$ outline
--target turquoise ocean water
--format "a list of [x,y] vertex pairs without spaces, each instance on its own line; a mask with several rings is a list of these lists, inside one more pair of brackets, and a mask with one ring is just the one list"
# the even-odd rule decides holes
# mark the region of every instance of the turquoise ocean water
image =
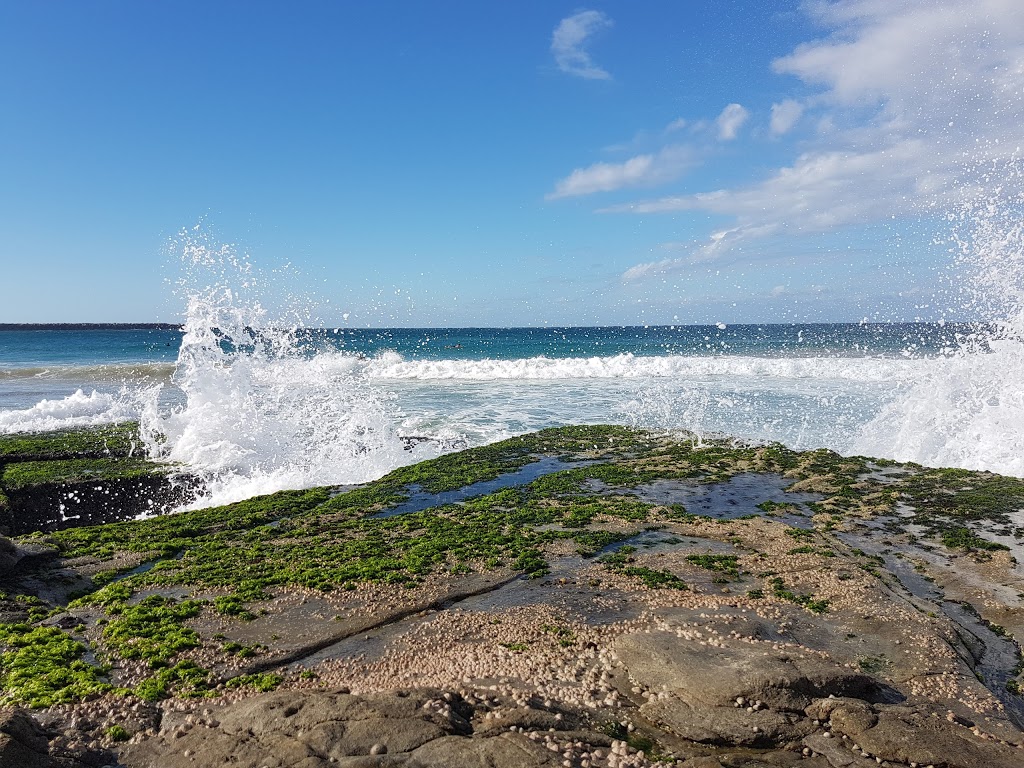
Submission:
[[0,431],[9,432],[141,419],[154,455],[187,464],[215,479],[210,501],[222,501],[285,487],[364,481],[410,461],[540,428],[571,423],[613,423],[780,442],[799,448],[825,447],[842,452],[864,452],[932,463],[980,466],[1021,475],[1017,405],[998,393],[978,401],[977,386],[957,379],[999,363],[999,344],[965,347],[979,329],[957,324],[836,324],[493,329],[299,329],[266,331],[193,322],[185,331],[174,327],[0,329]]

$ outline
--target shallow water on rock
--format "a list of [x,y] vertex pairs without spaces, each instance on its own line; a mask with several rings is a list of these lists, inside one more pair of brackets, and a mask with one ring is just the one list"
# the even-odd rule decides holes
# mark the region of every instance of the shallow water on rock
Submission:
[[181,560],[184,555],[184,550],[181,550],[169,557],[163,556],[142,562],[137,566],[114,577],[111,581],[112,584],[152,570],[157,564],[170,560]]
[[1019,510],[1007,513],[1008,524],[1000,524],[986,521],[981,525],[982,530],[990,540],[1008,547],[1010,553],[1017,561],[1014,570],[1019,574],[1024,575],[1024,510]]
[[997,634],[980,620],[977,614],[969,605],[945,600],[942,604],[942,611],[963,629],[975,637],[980,644],[980,652],[975,655],[975,670],[994,696],[1002,702],[1011,721],[1020,728],[1024,728],[1024,699],[1006,691],[1005,684],[1013,676],[1012,671],[1018,662],[1017,649],[1012,640]]
[[383,518],[456,503],[472,498],[489,494],[510,487],[527,484],[543,476],[564,470],[588,465],[594,462],[567,462],[551,457],[544,457],[513,472],[503,474],[495,478],[471,484],[455,490],[433,493],[419,490],[419,486],[411,486],[413,492],[405,502],[372,516],[376,518]]
[[731,544],[711,539],[696,538],[691,536],[683,536],[667,531],[656,530],[652,531],[644,531],[632,537],[611,544],[600,550],[599,555],[617,551],[625,546],[631,546],[636,548],[640,554],[658,554],[670,551],[698,554],[739,554],[738,550]]
[[631,490],[633,494],[650,503],[667,504],[681,503],[689,513],[724,520],[735,519],[751,515],[772,517],[791,526],[807,529],[812,527],[810,511],[805,508],[796,513],[786,510],[766,511],[757,506],[766,502],[802,506],[809,502],[822,501],[822,494],[790,492],[786,490],[794,482],[778,474],[768,473],[743,473],[731,477],[727,480],[710,484],[671,480],[658,480]]

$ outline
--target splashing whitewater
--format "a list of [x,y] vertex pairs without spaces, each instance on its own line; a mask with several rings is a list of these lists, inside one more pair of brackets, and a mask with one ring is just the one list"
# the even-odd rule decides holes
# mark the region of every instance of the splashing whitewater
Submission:
[[1024,320],[1024,163],[1015,156],[1000,171],[981,174],[985,191],[948,216],[949,240],[958,278],[954,299],[963,312],[983,321],[977,334],[943,365],[928,372],[866,424],[851,447],[854,452],[935,466],[956,466],[1024,477]]
[[180,246],[187,272],[178,289],[187,294],[187,317],[173,381],[184,395],[184,403],[168,411],[158,407],[158,392],[154,392],[141,415],[140,426],[152,457],[183,464],[207,478],[209,491],[195,506],[227,503],[282,489],[363,482],[379,476],[389,469],[422,457],[410,455],[392,429],[394,410],[386,395],[370,386],[362,375],[360,360],[341,353],[307,355],[296,341],[297,319],[307,313],[290,308],[284,314],[288,322],[272,316],[255,297],[270,281],[228,246],[211,247],[205,237],[189,234]]

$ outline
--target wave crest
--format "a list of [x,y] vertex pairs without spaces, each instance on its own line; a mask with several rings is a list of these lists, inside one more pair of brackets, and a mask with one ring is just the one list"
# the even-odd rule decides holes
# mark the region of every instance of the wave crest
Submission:
[[830,379],[872,382],[886,382],[920,373],[941,363],[933,359],[910,360],[886,358],[775,358],[728,356],[704,357],[670,356],[648,357],[623,354],[608,357],[562,358],[539,357],[507,360],[494,359],[470,360],[406,360],[395,353],[386,353],[366,362],[366,374],[373,380],[462,380],[485,381],[514,380],[689,378],[724,376],[739,378]]
[[27,409],[0,411],[0,433],[35,432],[99,425],[136,418],[139,406],[137,398],[125,392],[118,394],[103,393],[93,390],[87,395],[81,388],[63,399],[44,399]]

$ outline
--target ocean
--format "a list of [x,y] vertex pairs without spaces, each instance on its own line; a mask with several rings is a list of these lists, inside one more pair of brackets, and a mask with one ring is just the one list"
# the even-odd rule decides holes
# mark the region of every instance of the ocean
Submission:
[[1023,356],[1020,342],[987,328],[964,324],[826,324],[555,328],[370,329],[292,328],[254,331],[253,316],[236,298],[212,301],[209,296],[191,303],[185,328],[155,327],[0,329],[0,432],[30,431],[139,419],[150,455],[184,465],[210,479],[210,492],[197,505],[224,503],[279,489],[365,482],[403,464],[550,426],[578,423],[611,423],[784,443],[798,449],[818,448],[1024,476],[1024,401],[1015,383]]

